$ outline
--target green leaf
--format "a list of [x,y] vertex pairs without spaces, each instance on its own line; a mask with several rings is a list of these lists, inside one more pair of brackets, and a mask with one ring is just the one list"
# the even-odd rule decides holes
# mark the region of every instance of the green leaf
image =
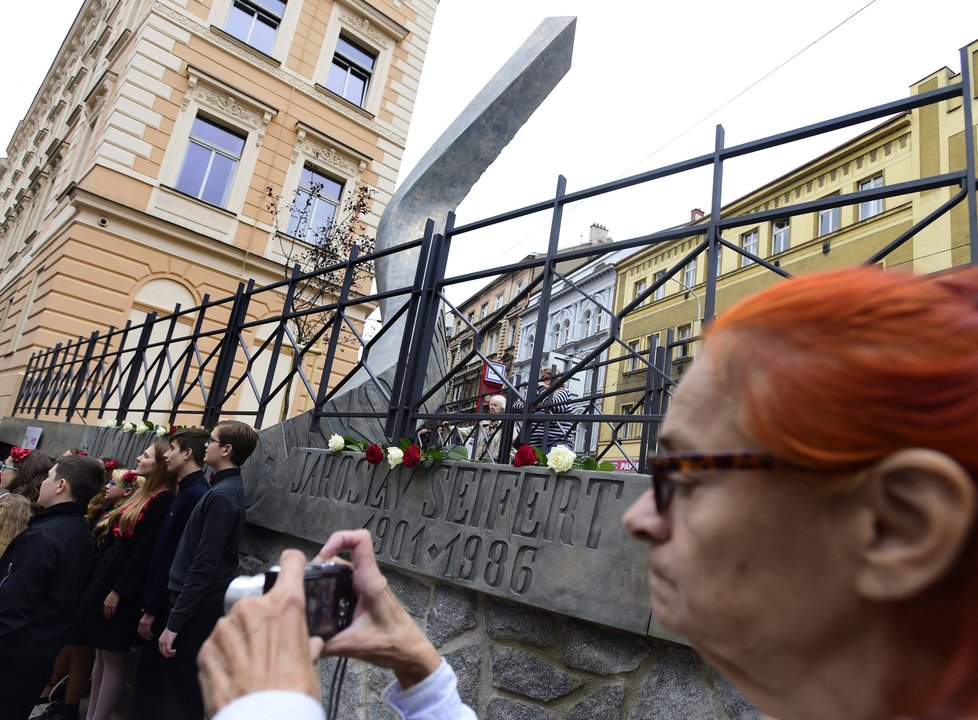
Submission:
[[398,447],[402,450],[406,450],[409,446],[413,444],[412,440],[406,437],[402,437],[399,442]]
[[533,447],[534,452],[536,453],[538,464],[543,467],[548,467],[547,457],[539,447]]
[[585,456],[581,461],[581,467],[586,470],[590,471],[597,470],[599,467],[597,462],[590,456]]
[[615,470],[615,465],[612,463],[607,461],[603,461],[598,464],[598,470],[606,472],[610,472]]

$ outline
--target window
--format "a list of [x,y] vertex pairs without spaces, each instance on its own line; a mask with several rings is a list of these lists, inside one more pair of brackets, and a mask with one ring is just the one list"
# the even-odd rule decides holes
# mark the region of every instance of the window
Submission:
[[642,279],[634,284],[634,290],[633,299],[637,299],[641,294],[645,292],[646,288],[646,280]]
[[[623,421],[620,427],[618,435],[619,439],[628,439],[633,437],[634,430],[633,423]],[[621,407],[621,415],[629,415],[633,414],[634,404],[623,404]]]
[[675,357],[681,358],[685,358],[690,356],[689,342],[685,342],[691,338],[691,324],[687,324],[677,328],[677,339],[679,342],[676,349]]
[[629,349],[627,365],[627,371],[631,372],[637,370],[639,367],[639,353],[641,349],[641,340],[634,340],[626,344]]
[[557,348],[560,344],[560,327],[559,323],[553,326],[552,331],[552,347]]
[[696,284],[697,264],[697,258],[693,258],[690,262],[688,262],[684,269],[683,278],[683,283],[690,288]]
[[329,71],[326,83],[327,89],[358,106],[363,107],[367,94],[368,85],[375,66],[376,55],[368,51],[341,35],[338,39],[335,53]]
[[823,236],[836,231],[840,228],[840,209],[836,207],[819,211],[818,218],[818,236]]
[[590,310],[586,310],[583,315],[582,326],[583,324],[583,337],[585,338],[589,337],[591,332],[592,318],[592,313]]
[[719,276],[722,272],[722,256],[723,246],[718,242],[715,247],[716,261],[715,265],[716,271],[716,275]]
[[[665,295],[665,281],[653,292],[653,300],[658,301],[664,299]],[[654,281],[659,282],[665,275],[665,271],[656,271],[654,277]]]
[[513,347],[515,343],[516,333],[516,327],[515,323],[510,323],[508,328],[507,343],[507,347]]
[[245,143],[244,137],[198,115],[194,120],[182,168],[175,187],[186,194],[216,206],[224,207]]
[[343,184],[306,165],[301,174],[288,226],[288,234],[311,243],[318,239],[323,240],[329,233],[342,192]]
[[504,299],[504,294],[505,293],[501,292],[496,295],[493,306],[493,311],[498,311],[502,307]]
[[479,314],[480,319],[484,319],[487,315],[488,309],[488,301],[481,304],[480,310],[480,316]]
[[563,333],[562,337],[564,342],[568,343],[572,340],[571,333],[570,324],[569,320],[565,319],[563,326]]
[[772,249],[772,254],[777,254],[785,251],[790,248],[790,221],[788,219],[773,222]]
[[[883,212],[883,199],[878,199],[861,202],[859,205],[859,220],[864,220],[870,218]],[[863,181],[858,184],[858,190],[861,191],[881,188],[883,185],[883,175],[878,175],[874,177]]]
[[[741,235],[741,246],[745,252],[749,252],[756,256],[759,249],[759,234],[757,228]],[[741,268],[754,263],[754,259],[741,255]]]
[[276,34],[284,13],[286,3],[282,0],[234,0],[224,30],[228,33],[267,55],[271,53],[275,40]]
[[484,352],[487,355],[491,355],[497,352],[499,341],[499,333],[498,329],[494,329],[487,337],[485,345]]

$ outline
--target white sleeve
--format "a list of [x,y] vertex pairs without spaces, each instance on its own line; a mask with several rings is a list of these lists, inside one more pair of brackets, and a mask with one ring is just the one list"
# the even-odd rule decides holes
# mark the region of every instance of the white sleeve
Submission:
[[305,693],[281,690],[269,690],[249,694],[238,698],[222,708],[211,720],[325,720],[325,712],[320,702]]
[[439,668],[420,683],[406,690],[401,690],[398,681],[393,683],[384,690],[383,698],[400,716],[404,720],[478,720],[472,708],[463,704],[457,690],[457,677],[449,664],[443,658]]

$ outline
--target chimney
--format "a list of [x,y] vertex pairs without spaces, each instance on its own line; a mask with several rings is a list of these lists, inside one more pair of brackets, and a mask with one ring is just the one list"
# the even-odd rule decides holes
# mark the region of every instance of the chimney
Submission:
[[590,226],[589,240],[589,244],[594,245],[604,243],[609,241],[609,236],[608,229],[600,224],[595,223]]
[[699,208],[695,208],[691,210],[690,217],[690,223],[695,223],[701,220],[705,217],[704,211]]

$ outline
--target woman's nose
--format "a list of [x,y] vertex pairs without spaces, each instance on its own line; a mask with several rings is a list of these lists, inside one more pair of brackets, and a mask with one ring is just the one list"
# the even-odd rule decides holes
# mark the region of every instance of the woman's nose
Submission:
[[657,511],[652,491],[647,489],[632,505],[623,516],[623,522],[626,529],[631,535],[640,540],[651,544],[667,542],[671,536],[671,520],[668,513],[662,515]]

